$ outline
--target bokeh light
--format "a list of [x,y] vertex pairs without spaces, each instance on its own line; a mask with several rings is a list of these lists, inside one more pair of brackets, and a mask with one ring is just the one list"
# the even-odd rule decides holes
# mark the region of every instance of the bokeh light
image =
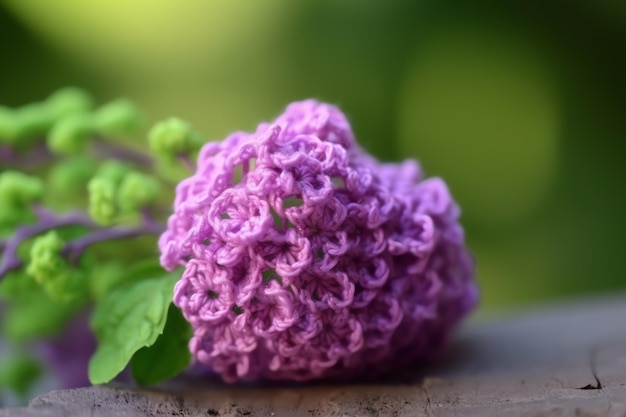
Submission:
[[436,27],[432,32],[426,33],[422,42],[418,43],[413,61],[408,67],[406,82],[402,89],[399,141],[401,154],[421,159],[429,173],[445,176],[467,214],[483,228],[498,228],[509,223],[523,221],[540,205],[551,188],[557,168],[558,144],[560,140],[558,102],[555,86],[548,65],[526,40],[507,29],[493,27],[493,22],[475,22],[471,25],[457,21]]
[[[286,0],[249,1],[153,0],[90,2],[75,0],[5,0],[0,2],[0,104],[18,105],[42,98],[63,85],[78,85],[93,91],[102,102],[122,95],[139,103],[151,123],[168,116],[183,117],[214,141],[234,130],[254,128],[257,122],[275,117],[289,101],[312,97],[338,104],[349,116],[360,142],[384,161],[418,157],[428,174],[444,177],[462,206],[469,244],[476,256],[485,310],[546,299],[626,288],[621,263],[621,246],[626,227],[626,201],[621,184],[626,172],[623,157],[626,153],[626,65],[621,53],[626,47],[626,10],[620,1],[480,1],[469,3],[458,0],[293,2]],[[140,137],[132,146],[145,146]]]

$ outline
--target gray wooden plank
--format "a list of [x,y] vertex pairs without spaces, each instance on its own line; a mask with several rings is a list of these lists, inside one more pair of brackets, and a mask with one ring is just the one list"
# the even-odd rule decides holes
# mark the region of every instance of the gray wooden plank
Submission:
[[581,300],[514,313],[486,322],[470,324],[460,331],[447,355],[439,363],[407,369],[377,383],[343,384],[316,384],[301,386],[228,386],[185,379],[153,389],[143,390],[128,386],[115,385],[51,392],[32,401],[29,408],[0,411],[0,417],[95,416],[276,416],[594,416],[626,417],[626,295]]

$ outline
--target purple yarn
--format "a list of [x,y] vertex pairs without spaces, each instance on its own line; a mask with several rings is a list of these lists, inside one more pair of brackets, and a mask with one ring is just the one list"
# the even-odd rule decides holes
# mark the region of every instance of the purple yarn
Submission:
[[195,330],[189,347],[198,361],[209,366],[226,381],[266,379],[302,380],[351,377],[385,372],[414,360],[432,357],[440,352],[457,322],[475,306],[478,296],[472,259],[465,246],[463,229],[458,222],[460,212],[441,178],[424,179],[419,165],[410,159],[400,164],[382,164],[359,148],[345,115],[335,107],[310,100],[291,104],[273,123],[260,124],[255,133],[236,132],[220,143],[206,143],[199,155],[197,173],[178,184],[174,212],[159,242],[162,264],[168,271],[184,265],[185,271],[175,288],[174,301]]

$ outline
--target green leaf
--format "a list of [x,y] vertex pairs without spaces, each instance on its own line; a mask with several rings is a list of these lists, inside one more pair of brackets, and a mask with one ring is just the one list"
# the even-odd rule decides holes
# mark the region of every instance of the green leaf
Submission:
[[100,300],[116,287],[125,282],[127,274],[126,271],[127,267],[121,263],[110,262],[112,263],[105,263],[90,271],[88,282],[90,297],[97,302]]
[[184,318],[181,311],[175,305],[170,305],[166,324],[163,333],[152,346],[139,350],[133,357],[131,361],[132,375],[140,385],[152,385],[176,376],[187,368],[191,361],[191,354],[188,347],[192,334],[191,326]]
[[171,273],[160,277],[131,283],[120,287],[104,296],[95,309],[91,324],[98,340],[98,347],[89,364],[89,378],[92,384],[102,384],[110,381],[123,371],[135,353],[142,348],[153,345],[164,329],[167,317],[167,311],[172,299],[173,286],[179,277],[179,273]]
[[107,263],[93,269],[89,278],[89,288],[92,298],[97,301],[102,299],[110,292],[121,286],[128,285],[146,279],[150,279],[163,274],[163,269],[157,260],[150,259],[138,262],[131,266],[125,265],[122,263]]

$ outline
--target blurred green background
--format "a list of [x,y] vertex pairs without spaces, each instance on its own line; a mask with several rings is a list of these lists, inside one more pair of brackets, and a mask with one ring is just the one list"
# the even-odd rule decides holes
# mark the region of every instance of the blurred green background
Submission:
[[136,0],[132,1],[37,0],[0,0],[0,104],[19,105],[43,98],[60,86],[75,85],[91,90],[101,102],[121,96],[132,98],[155,120],[174,115],[187,119],[208,137],[218,140],[233,130],[253,129],[257,122],[275,117],[290,101],[312,97],[338,104],[348,115],[361,143],[383,160],[419,159],[428,174],[445,177],[463,209],[468,241],[477,258],[479,280],[483,290],[483,308],[494,308],[580,294],[623,290],[626,286],[623,264],[626,232],[626,197],[622,183],[626,176],[626,2],[619,0],[545,0],[480,1],[420,0],[410,1],[326,0],[320,1]]

